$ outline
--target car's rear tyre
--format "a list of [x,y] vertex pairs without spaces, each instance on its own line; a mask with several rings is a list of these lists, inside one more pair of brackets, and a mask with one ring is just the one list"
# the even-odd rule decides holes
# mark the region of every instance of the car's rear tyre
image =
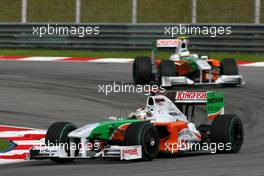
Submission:
[[162,60],[159,67],[159,82],[161,85],[162,77],[165,76],[171,77],[176,76],[176,67],[173,61],[171,60]]
[[238,69],[238,67],[235,59],[231,58],[226,58],[228,59],[222,59],[220,65],[220,75],[237,75],[239,74]]
[[125,145],[129,145],[127,146],[134,145],[141,145],[142,147],[142,160],[144,161],[148,161],[152,160],[157,156],[159,149],[159,135],[157,130],[155,126],[148,122],[141,122],[137,123],[134,123],[130,124],[125,134]]
[[[68,134],[74,130],[77,129],[74,125],[68,122],[58,122],[54,123],[48,128],[45,141],[45,144],[51,146],[49,145],[54,145],[65,144],[65,150],[68,154],[69,156],[70,152],[69,145],[69,141]],[[74,161],[74,159],[72,158],[51,158],[51,160],[57,163],[70,163]],[[78,154],[78,150],[77,149],[75,153],[76,155]]]
[[242,122],[238,116],[230,114],[223,114],[225,115],[220,115],[213,120],[211,127],[211,133],[210,131],[211,139],[211,143],[215,143],[219,146],[220,143],[225,145],[224,149],[222,149],[218,148],[217,152],[220,153],[238,153],[241,148],[243,143],[244,135],[244,131]]
[[150,58],[145,56],[140,56],[142,57],[136,57],[134,62],[133,65],[133,79],[135,84],[149,84],[151,80],[152,76],[152,67],[151,60]]

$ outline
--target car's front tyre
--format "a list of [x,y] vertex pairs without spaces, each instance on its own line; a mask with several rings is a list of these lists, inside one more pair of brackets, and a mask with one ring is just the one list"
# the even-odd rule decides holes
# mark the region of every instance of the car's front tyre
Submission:
[[152,124],[148,122],[139,122],[137,123],[133,123],[129,125],[127,130],[125,134],[125,145],[129,146],[132,145],[141,145],[142,147],[142,160],[144,161],[148,161],[152,160],[157,156],[159,149],[159,135],[157,130],[155,126]]
[[[70,156],[69,141],[68,134],[74,130],[77,129],[74,125],[68,122],[58,122],[54,123],[48,128],[45,140],[45,144],[50,146],[52,145],[54,146],[62,144],[66,146],[65,150]],[[66,163],[70,163],[74,161],[74,159],[72,158],[59,158],[51,157],[53,158],[49,158],[54,162],[63,164]],[[78,150],[76,150],[76,155],[78,152]]]

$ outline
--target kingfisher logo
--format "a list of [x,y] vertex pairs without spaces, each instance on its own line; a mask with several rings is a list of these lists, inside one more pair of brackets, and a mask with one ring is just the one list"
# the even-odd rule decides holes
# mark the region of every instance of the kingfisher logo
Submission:
[[176,96],[176,100],[206,100],[206,92],[192,92],[180,91],[178,92],[177,92]]

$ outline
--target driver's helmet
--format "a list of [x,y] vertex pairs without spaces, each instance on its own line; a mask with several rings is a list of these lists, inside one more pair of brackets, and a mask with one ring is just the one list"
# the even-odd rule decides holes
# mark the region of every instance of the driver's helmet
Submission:
[[128,118],[137,119],[144,119],[145,120],[148,116],[149,118],[150,114],[146,108],[140,108],[138,109],[134,112],[133,112],[128,115],[130,117]]

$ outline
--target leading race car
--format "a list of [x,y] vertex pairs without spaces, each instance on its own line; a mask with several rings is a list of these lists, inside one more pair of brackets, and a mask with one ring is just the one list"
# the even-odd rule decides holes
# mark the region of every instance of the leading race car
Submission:
[[[116,117],[111,120],[95,123],[88,124],[77,129],[72,123],[66,122],[58,122],[51,125],[48,129],[45,141],[45,145],[35,146],[30,150],[29,159],[50,159],[55,162],[60,163],[68,163],[76,159],[103,158],[117,158],[121,160],[141,160],[148,161],[154,159],[159,153],[163,153],[175,155],[180,153],[200,151],[215,153],[233,153],[239,152],[243,143],[243,138],[244,134],[242,120],[236,115],[228,114],[224,114],[224,110],[223,93],[210,91],[208,92],[193,92],[179,91],[164,94],[166,95],[157,95],[149,96],[145,107],[141,108],[136,111],[129,114],[127,118]],[[194,124],[195,114],[195,105],[206,105],[207,116],[210,123],[202,124],[198,126]]]
[[[188,40],[185,38],[179,38],[177,39],[159,39],[153,44],[151,57],[142,56],[140,57],[136,57],[133,66],[133,78],[135,84],[159,84],[165,87],[170,87],[176,85],[188,85],[193,84],[204,85],[213,84],[233,86],[237,85],[241,86],[245,84],[245,79],[244,81],[243,76],[239,75],[238,67],[236,63],[235,59],[230,58],[219,61],[208,57],[209,56],[200,56],[197,54],[191,54],[188,50]],[[163,60],[157,59],[157,48],[168,51],[169,49],[172,54],[171,54],[168,60]]]

